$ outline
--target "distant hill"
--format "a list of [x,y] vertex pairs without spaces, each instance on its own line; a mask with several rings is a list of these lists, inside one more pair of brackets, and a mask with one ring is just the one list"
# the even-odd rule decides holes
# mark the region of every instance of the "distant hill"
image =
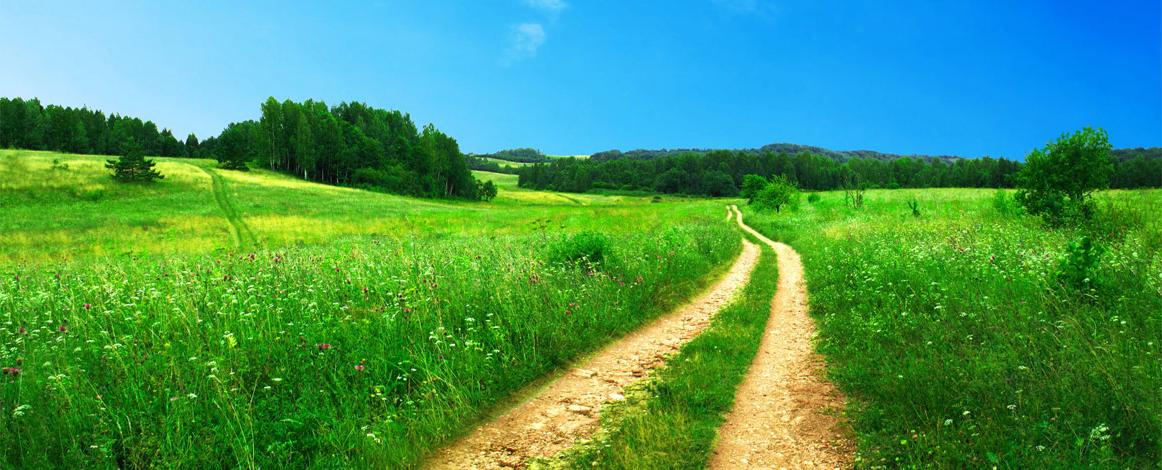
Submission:
[[[866,150],[837,151],[815,146],[787,143],[772,143],[757,149],[739,149],[735,151],[752,152],[767,152],[791,154],[805,152],[828,157],[838,162],[843,162],[853,159],[861,158],[888,161],[906,157],[928,160],[939,160],[950,163],[967,157],[949,155],[897,154]],[[638,149],[629,151],[611,150],[595,153],[589,158],[599,162],[619,159],[642,160],[668,157],[688,153],[706,154],[715,149],[662,149],[654,150]],[[1148,159],[1162,158],[1162,147],[1119,149],[1113,150],[1113,156],[1120,160],[1132,159],[1140,156]]]
[[1148,159],[1155,159],[1162,158],[1162,147],[1158,147],[1140,148],[1133,148],[1115,149],[1112,151],[1112,155],[1119,160],[1128,160],[1140,157]]
[[538,149],[530,148],[517,148],[502,150],[489,154],[469,154],[474,157],[487,159],[491,159],[522,163],[545,163],[552,160]]

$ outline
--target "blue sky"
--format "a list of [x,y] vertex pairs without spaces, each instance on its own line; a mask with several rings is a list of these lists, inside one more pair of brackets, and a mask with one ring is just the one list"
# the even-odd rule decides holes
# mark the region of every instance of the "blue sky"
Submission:
[[1089,125],[1106,128],[1115,147],[1162,146],[1162,14],[1158,0],[1114,2],[1024,1],[774,1],[752,0],[630,1],[557,0],[318,2],[73,2],[0,0],[0,96],[40,97],[44,102],[89,107],[150,119],[181,134],[215,135],[227,122],[255,118],[265,97],[354,101],[409,112],[419,124],[431,122],[458,139],[463,150],[477,153],[527,145],[555,154],[579,154],[615,148],[742,148],[786,141],[832,148],[1019,158],[1063,132]]

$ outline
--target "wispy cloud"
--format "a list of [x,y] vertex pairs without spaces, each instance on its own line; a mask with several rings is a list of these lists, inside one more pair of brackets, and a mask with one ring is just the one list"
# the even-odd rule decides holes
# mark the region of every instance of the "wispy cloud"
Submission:
[[510,38],[510,45],[502,61],[506,65],[525,59],[535,57],[539,48],[546,41],[546,34],[543,26],[539,23],[522,23],[512,27]]
[[522,0],[524,5],[539,12],[542,22],[526,22],[511,26],[509,36],[509,45],[500,61],[501,65],[507,66],[519,61],[535,57],[539,49],[546,41],[547,35],[543,22],[554,24],[562,11],[566,9],[568,5],[565,0]]
[[558,14],[569,5],[563,0],[524,0],[524,3],[528,6],[545,12],[553,15]]

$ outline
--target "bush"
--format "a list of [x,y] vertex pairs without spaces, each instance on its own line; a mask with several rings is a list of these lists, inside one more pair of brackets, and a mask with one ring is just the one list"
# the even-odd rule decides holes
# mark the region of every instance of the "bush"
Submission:
[[747,199],[748,204],[752,203],[754,198],[758,192],[768,185],[769,181],[765,178],[759,175],[752,174],[744,175],[740,196]]
[[249,171],[249,166],[245,161],[237,160],[224,160],[219,162],[219,167],[223,169],[239,171]]
[[820,195],[816,193],[812,193],[807,196],[807,202],[813,204],[817,202],[821,199]]
[[1020,206],[1016,202],[1013,197],[1009,195],[1004,189],[998,189],[994,194],[992,201],[993,208],[1001,215],[1014,215],[1019,213]]
[[1061,285],[1077,293],[1084,294],[1090,294],[1094,292],[1099,284],[1097,272],[1101,257],[1105,250],[1104,246],[1096,242],[1090,236],[1084,236],[1077,240],[1069,243],[1064,255],[1059,263],[1059,270],[1057,278]]
[[773,210],[780,213],[782,207],[787,206],[796,207],[799,195],[798,189],[794,184],[784,177],[780,175],[771,179],[769,183],[756,193],[751,203],[758,211],[766,211]]
[[918,208],[918,201],[914,199],[911,200],[906,203],[910,209],[913,216],[919,218],[921,214]]
[[477,179],[477,193],[481,201],[491,201],[497,196],[498,192],[497,186],[490,180],[482,182]]
[[566,264],[573,265],[581,263],[599,264],[604,260],[609,248],[609,241],[607,237],[599,233],[591,232],[581,232],[563,239],[550,250],[549,262],[553,264]]
[[1026,163],[1017,175],[1019,189],[1015,197],[1031,214],[1040,215],[1048,224],[1056,226],[1065,225],[1081,219],[1087,219],[1093,214],[1093,205],[1090,196],[1094,191],[1108,187],[1113,173],[1113,164],[1110,154],[1112,148],[1105,130],[1086,128],[1071,134],[1065,134],[1042,149],[1036,149],[1026,157]]

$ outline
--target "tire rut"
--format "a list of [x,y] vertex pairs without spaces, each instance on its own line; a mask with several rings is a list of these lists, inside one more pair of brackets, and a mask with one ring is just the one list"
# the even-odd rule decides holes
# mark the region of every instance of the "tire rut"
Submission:
[[740,227],[776,251],[778,259],[778,289],[771,306],[771,314],[758,352],[737,392],[733,407],[719,431],[719,439],[709,467],[713,469],[742,468],[848,468],[852,466],[855,446],[845,423],[837,416],[844,408],[845,399],[833,385],[824,378],[824,361],[811,345],[816,333],[813,319],[808,314],[808,299],[799,255],[790,246],[770,240],[744,223],[741,212],[733,205],[732,210]]
[[705,328],[716,313],[728,304],[747,282],[758,261],[760,248],[744,239],[742,252],[725,275],[694,301],[627,335],[579,362],[565,374],[551,381],[540,390],[529,392],[532,396],[497,418],[480,426],[464,438],[433,454],[426,463],[426,468],[485,468],[524,467],[530,459],[552,456],[574,445],[578,439],[592,435],[598,429],[601,407],[606,402],[624,400],[623,392],[626,387],[644,378]]
[[228,193],[226,180],[214,170],[203,167],[199,167],[211,177],[213,195],[219,207],[232,228],[232,237],[239,248],[258,246],[257,238],[236,209],[231,200]]

